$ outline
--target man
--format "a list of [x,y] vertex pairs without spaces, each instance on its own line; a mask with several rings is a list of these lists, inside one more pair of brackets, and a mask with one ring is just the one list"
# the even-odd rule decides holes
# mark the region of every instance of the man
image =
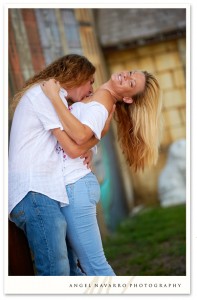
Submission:
[[[70,269],[69,265],[66,241],[66,221],[59,208],[68,204],[68,200],[64,184],[62,170],[62,164],[56,152],[57,141],[66,140],[69,148],[65,149],[69,155],[76,155],[85,158],[85,163],[90,164],[91,155],[86,152],[98,143],[97,139],[93,136],[86,144],[79,145],[69,138],[63,130],[63,127],[52,105],[40,88],[40,82],[53,78],[59,81],[61,85],[60,96],[65,105],[67,105],[66,98],[75,101],[80,101],[94,91],[92,87],[94,80],[95,67],[84,57],[79,55],[71,54],[58,59],[27,82],[25,87],[14,97],[14,101],[17,105],[13,119],[10,137],[9,160],[9,208],[10,220],[14,222],[19,228],[23,230],[26,236],[34,259],[36,275],[58,276],[66,276],[70,275]],[[110,121],[112,116],[110,116],[103,134],[108,130]],[[73,126],[73,130],[77,132],[78,129]]]

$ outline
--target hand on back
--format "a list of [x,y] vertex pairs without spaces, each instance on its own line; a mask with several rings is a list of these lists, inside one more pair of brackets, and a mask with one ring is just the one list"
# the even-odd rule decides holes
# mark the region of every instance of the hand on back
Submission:
[[40,85],[42,90],[47,97],[51,100],[52,103],[58,95],[59,97],[59,92],[61,87],[59,82],[56,80],[52,78],[53,79],[46,80],[48,81],[43,81],[41,85]]

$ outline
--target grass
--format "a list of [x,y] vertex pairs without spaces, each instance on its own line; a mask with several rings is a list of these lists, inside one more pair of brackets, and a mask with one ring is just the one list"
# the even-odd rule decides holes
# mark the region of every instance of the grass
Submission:
[[186,253],[186,209],[184,204],[165,208],[160,207],[146,208],[137,215],[129,218],[122,223],[121,224],[114,235],[107,238],[104,242],[105,255],[106,255],[108,261],[114,270],[117,276],[170,276],[182,276],[186,275],[186,261],[185,257]]

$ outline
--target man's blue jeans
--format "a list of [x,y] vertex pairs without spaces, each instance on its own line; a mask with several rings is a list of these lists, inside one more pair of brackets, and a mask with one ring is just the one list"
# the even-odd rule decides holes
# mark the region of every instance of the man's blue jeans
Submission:
[[72,248],[75,252],[80,262],[81,266],[85,273],[89,276],[116,276],[106,259],[104,253],[99,229],[96,216],[96,205],[99,200],[100,196],[100,187],[98,181],[96,177],[92,172],[88,174],[76,182],[72,184],[67,185],[67,192],[69,199],[69,205],[61,208],[67,222],[67,236]]
[[10,218],[19,228],[23,230],[28,240],[29,246],[31,250],[34,261],[36,271],[36,275],[49,276],[70,276],[70,269],[67,250],[66,239],[67,224],[64,216],[61,211],[59,202],[49,198],[42,194],[34,192],[29,192],[16,206],[12,211],[10,215]]

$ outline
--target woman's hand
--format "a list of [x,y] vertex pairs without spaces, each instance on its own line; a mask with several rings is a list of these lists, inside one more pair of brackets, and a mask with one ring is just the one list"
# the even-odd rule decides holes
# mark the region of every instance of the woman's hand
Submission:
[[44,93],[51,101],[53,103],[57,97],[58,95],[59,97],[59,92],[61,87],[59,83],[59,82],[54,79],[50,79],[46,81],[43,81],[41,85],[40,85],[42,90]]

